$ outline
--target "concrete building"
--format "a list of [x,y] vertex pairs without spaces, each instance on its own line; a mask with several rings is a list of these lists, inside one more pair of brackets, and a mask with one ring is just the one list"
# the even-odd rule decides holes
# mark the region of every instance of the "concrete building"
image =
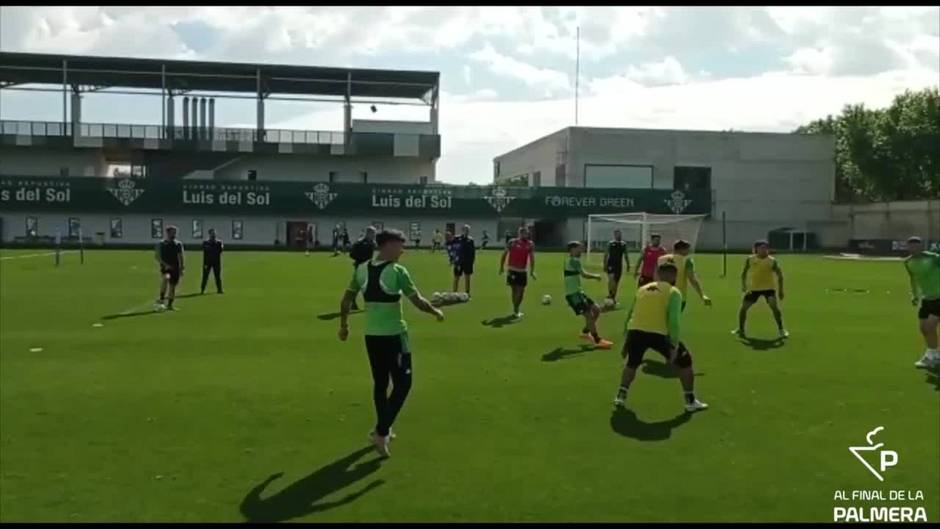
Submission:
[[[726,214],[729,248],[746,249],[756,238],[766,238],[770,229],[789,228],[814,232],[823,246],[840,247],[845,245],[833,214],[835,172],[834,157],[834,140],[831,136],[771,133],[721,132],[569,127],[496,157],[494,161],[494,183],[535,187],[602,188],[676,190],[684,193],[705,192],[711,195],[710,216],[704,223],[698,242],[699,249],[720,249],[722,244],[721,215]],[[576,220],[568,223],[569,237],[584,237]]]

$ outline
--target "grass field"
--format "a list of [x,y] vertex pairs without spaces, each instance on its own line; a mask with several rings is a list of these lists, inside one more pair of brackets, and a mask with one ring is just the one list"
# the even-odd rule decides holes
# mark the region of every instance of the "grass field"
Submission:
[[[442,324],[408,306],[415,374],[413,390],[397,423],[391,459],[379,463],[365,440],[373,422],[371,384],[358,315],[351,316],[351,339],[338,342],[334,313],[351,270],[345,255],[230,252],[224,260],[225,295],[188,296],[198,291],[199,257],[192,251],[176,313],[151,313],[157,280],[151,251],[92,251],[83,266],[72,253],[57,270],[48,256],[0,260],[0,521],[238,521],[247,520],[343,521],[673,521],[832,521],[835,490],[923,490],[925,500],[898,504],[926,507],[930,521],[940,521],[940,395],[936,376],[913,367],[923,348],[907,293],[908,281],[899,263],[827,261],[819,257],[781,256],[788,287],[783,309],[792,338],[784,344],[771,343],[776,328],[763,301],[751,313],[749,333],[765,340],[744,344],[728,333],[735,326],[741,257],[731,257],[729,278],[719,279],[720,257],[699,255],[698,268],[715,307],[707,309],[694,296],[684,316],[684,338],[694,354],[698,396],[712,408],[692,416],[683,414],[679,382],[653,352],[638,377],[625,412],[613,414],[611,404],[619,379],[620,349],[580,351],[579,323],[562,300],[562,253],[538,255],[539,281],[530,282],[523,322],[499,326],[483,324],[509,312],[508,292],[496,270],[497,252],[484,252],[478,259],[473,301],[444,308],[447,318]],[[423,293],[449,289],[450,275],[443,256],[411,251],[402,258]],[[885,426],[877,438],[900,459],[880,483],[849,451],[877,426]],[[602,316],[601,333],[621,345],[625,308]],[[586,281],[587,294],[602,300],[604,285]],[[537,304],[546,292],[555,298],[550,307]],[[36,253],[3,251],[4,258]],[[625,285],[624,306],[633,297]]]

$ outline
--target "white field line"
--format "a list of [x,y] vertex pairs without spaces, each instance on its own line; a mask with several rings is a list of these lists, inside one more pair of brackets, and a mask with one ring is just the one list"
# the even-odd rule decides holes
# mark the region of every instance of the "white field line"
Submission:
[[[46,253],[40,253],[0,257],[0,260],[7,260],[27,258],[49,256],[55,255],[55,252],[48,252]],[[61,251],[60,254],[73,253],[79,252],[77,250],[68,250],[64,251]]]

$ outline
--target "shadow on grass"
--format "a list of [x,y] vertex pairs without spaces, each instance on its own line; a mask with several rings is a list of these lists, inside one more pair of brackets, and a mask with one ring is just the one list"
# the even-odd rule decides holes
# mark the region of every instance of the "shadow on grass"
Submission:
[[284,474],[280,473],[272,475],[249,491],[240,504],[240,512],[248,522],[276,522],[285,521],[338,507],[354,501],[371,490],[383,484],[384,480],[375,480],[356,492],[349,493],[340,499],[332,501],[322,501],[328,496],[365,478],[380,468],[380,459],[376,457],[367,461],[355,464],[360,458],[373,451],[372,447],[365,447],[321,468],[265,498],[261,497],[262,492],[273,482]]
[[[678,378],[677,368],[666,363],[647,359],[644,362],[642,369],[643,373],[667,379],[673,379]],[[705,375],[705,373],[695,372],[695,377],[700,377]]]
[[[317,316],[317,319],[327,321],[336,319],[340,317],[340,312],[329,313],[321,314]],[[363,310],[358,309],[356,310],[351,310],[349,314],[351,315],[356,314],[362,313]]]
[[556,348],[542,356],[542,362],[552,362],[564,359],[572,356],[579,355],[592,350],[598,349],[595,345],[585,344],[574,348],[565,349],[563,348]]
[[940,368],[935,368],[932,370],[926,370],[926,382],[933,385],[936,391],[940,392]]
[[195,297],[200,297],[204,295],[205,294],[197,293],[190,293],[188,294],[178,295],[174,298],[177,299],[183,299]]
[[107,315],[101,317],[102,320],[113,320],[123,318],[143,316],[162,313],[162,310],[150,309],[138,311],[127,313],[123,313]]
[[613,412],[610,419],[610,424],[613,431],[623,436],[643,441],[659,441],[671,438],[672,430],[688,422],[693,414],[686,412],[666,421],[652,422],[645,422],[639,419],[633,411],[618,406]]
[[506,325],[510,325],[518,322],[519,320],[516,319],[511,315],[507,316],[499,317],[487,320],[483,320],[481,323],[484,325],[489,326],[494,328],[498,328],[502,327]]
[[786,340],[782,338],[766,339],[762,339],[747,337],[747,338],[737,340],[741,343],[755,350],[760,351],[780,348],[785,344]]

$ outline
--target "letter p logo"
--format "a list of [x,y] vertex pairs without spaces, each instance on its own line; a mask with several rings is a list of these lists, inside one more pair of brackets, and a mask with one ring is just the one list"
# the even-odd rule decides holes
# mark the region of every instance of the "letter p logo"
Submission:
[[888,450],[884,450],[880,452],[880,469],[882,473],[889,467],[895,466],[898,462],[898,456],[897,452]]

